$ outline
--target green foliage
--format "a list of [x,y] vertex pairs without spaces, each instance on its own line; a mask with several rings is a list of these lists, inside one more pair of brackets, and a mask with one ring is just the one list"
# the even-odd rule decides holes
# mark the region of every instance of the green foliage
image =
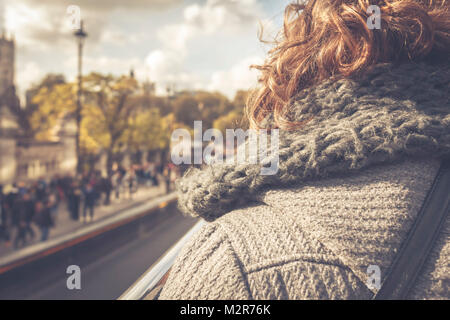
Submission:
[[141,150],[160,150],[168,147],[170,133],[168,119],[161,117],[159,109],[155,108],[151,108],[129,118],[129,123],[126,135],[126,142],[128,147],[133,153]]
[[182,123],[189,126],[193,126],[195,120],[202,120],[198,101],[192,96],[188,94],[183,94],[176,98],[173,105],[174,115],[177,120]]
[[[170,145],[170,137],[173,130],[177,128],[187,128],[191,131],[195,120],[202,120],[204,129],[214,127],[224,131],[228,128],[245,128],[244,115],[244,109],[247,92],[243,91],[238,92],[232,102],[220,93],[203,91],[178,93],[175,97],[170,98],[153,96],[139,90],[139,85],[135,79],[127,76],[118,77],[96,73],[92,73],[83,78],[83,98],[82,121],[80,131],[80,150],[84,159],[91,158],[102,151],[106,151],[109,166],[114,157],[125,152],[139,153],[143,151],[162,150],[167,151]],[[77,108],[77,83],[65,83],[63,76],[49,75],[38,85],[29,92],[29,110],[26,118],[35,138],[45,140],[54,138],[54,129],[62,118],[74,116]]]
[[233,104],[225,96],[220,93],[214,92],[199,91],[195,92],[184,92],[179,94],[175,99],[173,103],[173,108],[175,117],[179,122],[191,127],[193,127],[194,121],[199,120],[203,121],[203,126],[208,128],[212,127],[214,121],[221,116],[225,115],[234,109]]
[[226,114],[232,110],[233,106],[225,96],[219,93],[203,92],[198,92],[195,97],[199,104],[203,121],[207,128],[211,128],[214,121],[221,116]]
[[84,79],[84,89],[86,100],[83,110],[83,121],[82,126],[86,128],[89,135],[102,149],[107,150],[108,154],[114,154],[120,151],[122,145],[125,139],[129,125],[129,119],[133,111],[138,106],[132,102],[130,98],[137,88],[137,83],[135,79],[127,77],[116,78],[110,75],[104,75],[93,73]]
[[236,111],[232,111],[226,115],[223,116],[214,121],[213,127],[225,133],[226,129],[236,129],[240,128],[244,129],[242,125],[241,126],[242,118],[242,114]]
[[47,140],[53,138],[53,131],[59,119],[68,113],[73,113],[76,108],[76,86],[70,83],[61,83],[48,86],[43,84],[38,91],[32,96],[30,103],[37,106],[34,112],[29,117],[30,129],[38,140]]
[[[111,75],[104,75],[96,73],[91,73],[83,79],[83,98],[82,121],[80,131],[80,149],[84,156],[98,154],[102,149],[107,152],[109,162],[117,154],[127,150],[135,151],[150,150],[167,147],[169,142],[169,125],[164,122],[169,121],[161,115],[160,109],[145,97],[136,93],[138,89],[138,84],[135,79],[123,76],[118,78]],[[35,133],[35,137],[39,139],[51,139],[52,131],[61,117],[75,113],[77,104],[77,85],[70,83],[64,83],[50,86],[42,86],[34,96],[32,102],[38,106],[37,110],[30,117],[30,122]]]
[[248,95],[248,91],[238,91],[232,103],[233,109],[228,113],[219,117],[215,120],[213,124],[214,128],[221,130],[224,134],[226,129],[236,129],[240,128],[244,130],[248,129],[249,125],[245,115],[245,110],[246,100]]

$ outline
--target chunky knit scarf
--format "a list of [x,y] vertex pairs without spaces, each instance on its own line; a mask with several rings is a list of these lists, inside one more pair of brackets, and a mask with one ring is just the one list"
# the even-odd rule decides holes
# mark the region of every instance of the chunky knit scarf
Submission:
[[410,63],[401,65],[396,67],[390,64],[379,64],[364,76],[358,79],[334,79],[301,91],[291,101],[289,107],[291,120],[301,121],[311,119],[307,125],[296,131],[280,131],[279,154],[279,172],[275,175],[261,175],[261,164],[246,163],[237,165],[223,164],[214,164],[201,169],[190,169],[178,183],[179,207],[187,215],[198,216],[210,221],[237,207],[258,199],[265,189],[283,187],[293,184],[300,184],[312,179],[316,179],[363,169],[376,164],[400,161],[406,158],[433,157],[441,158],[450,156],[450,67],[446,65],[437,66]]

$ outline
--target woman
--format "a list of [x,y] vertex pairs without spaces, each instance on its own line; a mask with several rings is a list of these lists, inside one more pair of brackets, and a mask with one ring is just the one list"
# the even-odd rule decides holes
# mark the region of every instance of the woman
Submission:
[[[260,165],[250,164],[229,165],[217,164],[189,172],[179,183],[179,205],[185,213],[212,221],[188,243],[175,263],[160,295],[160,299],[372,299],[391,271],[396,255],[401,249],[439,170],[442,160],[450,156],[450,67],[450,18],[448,1],[394,0],[390,1],[342,0],[312,0],[304,4],[294,4],[287,7],[283,35],[261,70],[261,88],[253,94],[248,105],[248,117],[253,128],[280,129],[278,173],[274,175],[260,176]],[[447,217],[422,270],[406,298],[413,299],[450,298],[450,221]],[[377,5],[381,11],[381,29],[370,28],[369,5]],[[373,281],[371,270],[377,270],[380,278]]]

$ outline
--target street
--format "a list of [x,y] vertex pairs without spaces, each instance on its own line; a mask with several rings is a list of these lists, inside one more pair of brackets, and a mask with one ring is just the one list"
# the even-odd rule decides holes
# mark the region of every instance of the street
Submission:
[[[155,212],[148,216],[145,222],[141,222],[137,225],[132,223],[112,233],[101,236],[97,240],[72,249],[70,253],[66,253],[52,257],[13,274],[5,274],[0,276],[0,299],[61,299],[66,300],[89,299],[116,299],[138,279],[155,261],[193,226],[197,220],[184,217],[176,210],[174,205],[170,205],[166,208]],[[68,290],[66,284],[67,279],[70,275],[65,273],[68,265],[78,265],[81,270],[81,290]]]

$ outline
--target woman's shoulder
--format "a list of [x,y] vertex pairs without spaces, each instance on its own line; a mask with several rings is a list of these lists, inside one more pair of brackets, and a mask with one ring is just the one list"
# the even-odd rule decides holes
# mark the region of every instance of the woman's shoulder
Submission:
[[[288,188],[267,191],[261,198],[261,202],[228,213],[208,224],[189,242],[175,263],[168,281],[161,295],[161,299],[211,299],[288,298],[292,299],[313,298],[335,298],[368,297],[372,294],[365,284],[367,279],[367,265],[377,265],[385,274],[415,217],[439,167],[439,161],[423,159],[372,167],[357,174],[320,180]],[[325,286],[320,280],[333,279]],[[264,283],[274,284],[264,290]]]
[[180,253],[170,271],[169,277],[158,299],[185,299],[189,300],[210,299],[249,299],[248,291],[245,285],[245,281],[240,268],[240,262],[236,257],[234,250],[230,244],[228,236],[221,226],[220,221],[215,221],[207,224],[192,237]]
[[[337,298],[333,295],[342,297],[368,297],[370,293],[361,280],[330,250],[324,246],[316,239],[303,230],[281,211],[265,204],[256,204],[252,206],[235,210],[208,224],[190,240],[171,269],[170,275],[160,295],[159,299],[231,299],[274,299]],[[350,287],[344,285],[337,291],[331,295],[323,282],[326,278],[317,278],[317,273],[330,275],[341,284],[350,284]]]

